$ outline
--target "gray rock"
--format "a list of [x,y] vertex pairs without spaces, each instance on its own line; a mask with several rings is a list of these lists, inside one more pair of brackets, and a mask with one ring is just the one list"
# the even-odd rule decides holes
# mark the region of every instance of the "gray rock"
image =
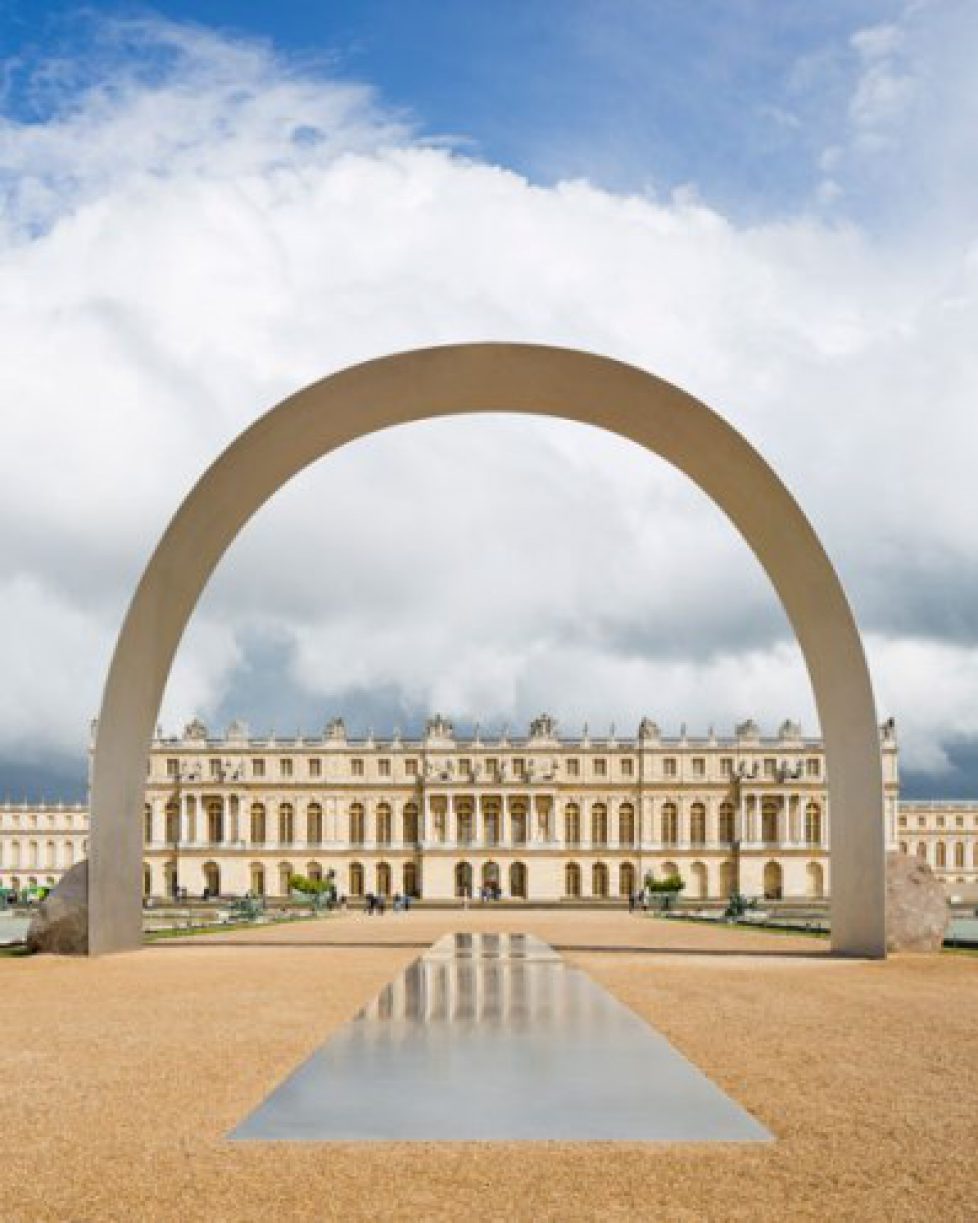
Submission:
[[88,864],[87,860],[77,864],[69,870],[39,907],[32,919],[26,938],[27,949],[36,952],[49,952],[57,954],[88,954]]
[[935,952],[941,949],[949,918],[947,898],[943,885],[933,874],[929,866],[918,857],[897,852],[888,852],[886,863],[887,951]]

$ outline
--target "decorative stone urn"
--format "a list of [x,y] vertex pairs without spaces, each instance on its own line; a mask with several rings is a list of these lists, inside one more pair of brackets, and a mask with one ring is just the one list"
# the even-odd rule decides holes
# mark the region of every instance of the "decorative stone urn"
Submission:
[[934,875],[927,863],[916,857],[897,852],[888,852],[886,861],[887,951],[934,952],[941,950],[949,918],[948,904],[944,887]]
[[33,917],[26,936],[26,945],[29,951],[62,954],[86,954],[88,949],[88,860],[77,864],[69,870],[42,903]]

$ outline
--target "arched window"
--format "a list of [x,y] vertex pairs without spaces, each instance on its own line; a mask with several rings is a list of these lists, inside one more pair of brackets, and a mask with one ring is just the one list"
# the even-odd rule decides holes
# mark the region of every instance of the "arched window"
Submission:
[[420,892],[418,884],[418,872],[417,865],[414,861],[409,861],[404,863],[402,871],[403,883],[403,891],[406,896],[414,898],[420,898]]
[[74,864],[74,845],[72,841],[67,841],[64,846],[64,867],[66,870],[71,868]]
[[457,898],[472,898],[472,869],[470,864],[466,862],[460,862],[456,864],[454,872],[455,894]]
[[[565,805],[564,816],[564,840],[567,845],[579,845],[581,837],[580,809],[577,803],[569,803]],[[581,894],[578,890],[576,895]]]
[[28,866],[33,867],[39,866],[39,848],[37,840],[30,840],[28,850]]
[[143,865],[143,897],[146,898],[151,895],[151,871],[149,865],[145,863]]
[[509,886],[510,896],[517,899],[527,899],[527,869],[523,863],[518,861],[511,864],[509,872]]
[[[416,845],[419,841],[419,811],[416,803],[409,803],[404,806],[403,817],[403,841],[409,845]],[[408,896],[414,893],[407,892]]]
[[581,894],[581,873],[580,866],[575,862],[568,862],[565,867],[565,895],[571,898],[579,898]]
[[718,832],[718,838],[721,844],[731,844],[735,839],[735,814],[734,805],[728,801],[724,801],[719,807]]
[[279,887],[279,895],[287,898],[291,892],[291,879],[295,872],[294,868],[291,862],[281,862],[278,869]]
[[698,899],[705,899],[709,896],[708,885],[708,873],[707,866],[702,862],[694,862],[690,867],[690,875],[692,886],[692,894]]
[[[352,803],[349,809],[349,840],[352,845],[363,845],[365,841],[365,810],[362,803]],[[351,894],[363,895],[363,891],[353,894],[351,884]]]
[[390,897],[392,893],[391,882],[391,869],[389,863],[385,862],[379,862],[376,867],[376,890],[379,895],[386,897]]
[[164,882],[164,890],[167,897],[176,899],[178,884],[177,867],[175,862],[171,860],[165,863],[163,868]]
[[623,897],[631,897],[636,891],[635,868],[631,862],[622,862],[619,868],[619,895]]
[[165,833],[167,842],[174,844],[180,840],[180,817],[179,806],[176,801],[171,801],[166,804],[165,811]]
[[770,860],[764,867],[763,878],[764,895],[766,899],[779,901],[782,897],[782,869],[779,863]]
[[773,800],[765,799],[761,806],[762,832],[762,839],[765,843],[774,844],[779,843],[779,815],[777,803]]
[[946,868],[946,844],[942,841],[938,841],[936,844],[936,856],[935,861],[938,868]]
[[925,842],[919,842],[917,846],[917,854],[918,858],[926,862],[928,857],[927,850],[927,846]]
[[909,848],[907,842],[901,841],[899,844],[899,852],[905,855],[909,853]]
[[323,816],[322,807],[317,801],[308,805],[306,814],[307,830],[307,843],[319,845],[323,842]]
[[608,823],[607,808],[604,803],[594,803],[591,808],[591,844],[597,846],[605,846],[608,842]]
[[250,831],[252,845],[265,845],[267,835],[266,814],[265,806],[259,802],[251,805],[250,818]]
[[824,897],[824,870],[821,864],[817,862],[809,862],[806,869],[808,896],[813,899],[820,899]]
[[359,898],[364,896],[364,869],[362,864],[358,862],[352,862],[349,868],[349,896]]
[[47,841],[45,849],[45,865],[50,868],[56,866],[56,846],[54,841]]
[[[383,802],[377,805],[375,817],[376,821],[376,840],[379,845],[390,846],[392,839],[392,811],[389,803]],[[390,891],[381,894],[387,895]]]
[[592,870],[592,896],[599,898],[606,898],[609,893],[608,868],[604,863],[598,862],[593,865]]
[[957,842],[954,847],[954,864],[956,868],[963,868],[965,865],[965,846],[963,842]]
[[820,845],[822,838],[821,810],[818,803],[811,800],[805,807],[805,842],[810,845]]
[[706,809],[704,803],[696,802],[690,807],[690,843],[695,846],[703,846],[706,842]]
[[481,871],[481,882],[482,886],[489,889],[498,891],[500,884],[500,869],[497,862],[491,860],[483,863]]
[[526,805],[520,802],[513,805],[511,809],[511,819],[512,841],[513,845],[523,845],[527,843],[528,827],[528,818]]
[[[635,842],[635,809],[632,803],[622,803],[619,808],[619,843],[624,846],[633,846]],[[632,890],[623,894],[630,895]]]
[[153,842],[152,809],[149,803],[144,805],[144,844],[149,844]]
[[11,865],[18,868],[21,864],[21,843],[18,841],[13,841],[11,847]]
[[224,840],[223,817],[223,805],[220,800],[209,800],[206,804],[206,812],[208,836],[208,841],[212,844],[220,844]]
[[323,874],[322,867],[320,863],[316,861],[312,861],[307,863],[305,871],[306,877],[311,881],[317,883],[322,882]]
[[678,809],[675,803],[670,801],[663,804],[661,811],[661,840],[663,844],[670,845],[678,844]]
[[294,843],[295,831],[294,809],[291,803],[282,803],[279,807],[279,843],[289,845]]

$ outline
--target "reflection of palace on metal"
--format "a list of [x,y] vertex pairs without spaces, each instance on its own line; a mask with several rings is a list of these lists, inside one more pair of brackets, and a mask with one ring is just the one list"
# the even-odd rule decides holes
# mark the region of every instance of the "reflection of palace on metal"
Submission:
[[267,1098],[230,1136],[237,1140],[347,1141],[358,1140],[424,1141],[603,1140],[638,1141],[768,1141],[771,1135],[686,1060],[660,1035],[582,972],[569,967],[546,943],[527,935],[447,935],[416,961]]

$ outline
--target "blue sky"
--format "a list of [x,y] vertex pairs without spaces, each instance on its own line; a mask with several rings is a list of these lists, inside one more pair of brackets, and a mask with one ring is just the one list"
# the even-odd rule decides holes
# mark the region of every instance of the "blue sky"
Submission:
[[[90,43],[91,25],[84,13],[127,16],[150,12],[239,35],[264,38],[300,59],[317,62],[333,78],[367,81],[378,89],[384,102],[407,113],[423,134],[454,137],[461,148],[547,183],[578,175],[615,190],[666,192],[689,183],[715,204],[745,218],[788,212],[812,197],[821,174],[816,161],[829,132],[843,124],[849,88],[860,59],[848,41],[853,32],[898,13],[902,6],[889,0],[710,0],[567,0],[366,0],[354,3],[259,3],[225,0],[165,1],[148,9],[127,4],[45,3],[41,0],[7,0],[3,34],[7,52],[23,56],[25,65],[56,50],[68,57]],[[21,114],[29,110],[26,98],[14,96]]]
[[[973,494],[978,402],[978,7],[972,0],[608,2],[161,3],[153,8],[8,0],[0,9],[0,558],[0,793],[68,795],[84,789],[84,751],[115,634],[141,567],[186,488],[242,427],[291,391],[342,366],[398,349],[479,338],[568,344],[631,361],[681,385],[723,412],[773,462],[818,528],[845,581],[865,636],[882,716],[898,717],[906,793],[978,795],[978,522]],[[274,498],[220,566],[180,650],[162,714],[169,732],[198,715],[216,727],[243,715],[256,730],[314,731],[338,713],[356,730],[410,729],[434,708],[483,727],[523,724],[546,707],[571,731],[615,723],[624,734],[645,714],[693,733],[755,715],[768,730],[790,716],[815,729],[810,690],[791,632],[757,564],[707,502],[656,461],[571,426],[507,418],[396,431],[336,454]]]

